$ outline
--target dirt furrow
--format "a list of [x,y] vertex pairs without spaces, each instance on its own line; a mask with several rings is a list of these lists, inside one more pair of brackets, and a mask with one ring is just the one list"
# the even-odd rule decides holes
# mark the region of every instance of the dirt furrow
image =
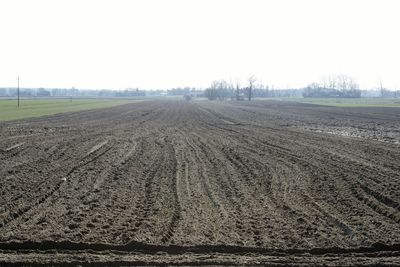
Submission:
[[[309,255],[346,254],[346,261],[340,263],[360,263],[349,255],[353,253],[364,253],[365,262],[380,264],[367,257],[365,253],[379,253],[373,256],[387,262],[399,262],[398,248],[390,249],[400,242],[400,175],[400,147],[395,144],[363,137],[373,131],[377,137],[394,136],[393,129],[400,126],[400,109],[359,109],[362,115],[351,109],[337,109],[285,102],[257,101],[250,103],[231,101],[220,102],[200,101],[144,101],[139,103],[110,108],[57,115],[0,124],[0,248],[0,259],[4,256],[14,262],[19,262],[9,255],[46,254],[52,248],[64,256],[81,250],[94,260],[100,253],[106,262],[117,253],[139,258],[146,264],[151,263],[150,255],[163,264],[192,263],[190,253],[198,253],[197,257],[223,257],[217,253],[225,253],[224,260],[214,262],[228,264],[251,256],[248,263],[256,263],[253,257],[266,259],[268,253],[283,255],[277,262],[284,263],[294,253],[305,253]],[[345,127],[364,133],[357,138],[305,130],[316,125],[326,129]],[[186,252],[187,262],[175,257],[170,262],[161,260]]]

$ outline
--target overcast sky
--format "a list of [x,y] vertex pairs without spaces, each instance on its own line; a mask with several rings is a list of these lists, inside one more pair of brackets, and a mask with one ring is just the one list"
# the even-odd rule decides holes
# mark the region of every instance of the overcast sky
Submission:
[[55,0],[41,1],[0,0],[0,87],[16,86],[16,76],[20,74],[22,87],[104,88],[117,89],[136,87],[148,89],[184,86],[207,87],[214,79],[240,80],[243,85],[250,74],[254,74],[261,82],[278,87],[301,87],[326,75],[340,73],[351,75],[364,87],[376,87],[381,79],[384,86],[400,88],[400,1],[378,0],[270,0],[158,0],[128,1],[116,0],[102,1],[98,0],[88,1]]

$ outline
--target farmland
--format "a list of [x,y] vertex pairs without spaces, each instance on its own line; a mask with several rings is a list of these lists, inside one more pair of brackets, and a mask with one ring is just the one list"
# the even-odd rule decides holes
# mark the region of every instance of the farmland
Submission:
[[110,100],[106,99],[72,99],[68,98],[60,99],[41,98],[37,99],[20,99],[20,108],[17,108],[17,99],[0,99],[0,121],[7,121],[19,119],[49,115],[68,112],[73,112],[91,109],[109,107],[134,102],[134,100],[128,100],[116,99]]
[[283,100],[288,101],[293,101],[302,103],[306,103],[319,105],[323,105],[339,107],[400,107],[400,98],[282,98]]
[[194,265],[200,263],[214,265],[308,265],[312,264],[343,265],[400,264],[400,109],[395,107],[335,107],[283,101],[227,102],[155,100],[121,105],[105,109],[96,109],[0,123],[0,264],[81,264],[90,262],[94,265]]

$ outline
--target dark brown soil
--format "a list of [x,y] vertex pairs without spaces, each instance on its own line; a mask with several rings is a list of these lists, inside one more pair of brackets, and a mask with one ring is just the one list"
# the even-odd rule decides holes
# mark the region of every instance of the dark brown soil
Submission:
[[96,265],[174,265],[347,265],[400,264],[400,118],[400,108],[336,108],[302,104],[266,101],[244,102],[219,102],[146,101],[112,108],[57,115],[0,124],[0,265],[48,264],[73,265],[91,264]]

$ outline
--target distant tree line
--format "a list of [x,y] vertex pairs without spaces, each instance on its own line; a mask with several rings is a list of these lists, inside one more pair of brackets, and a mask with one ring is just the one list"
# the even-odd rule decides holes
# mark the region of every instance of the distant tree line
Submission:
[[[37,88],[20,88],[20,96],[23,97],[137,97],[145,96],[149,93],[144,90],[135,89],[115,90],[103,89],[99,90],[79,89],[74,88],[68,89],[63,89],[55,88],[51,89]],[[0,97],[17,97],[17,88],[0,88]],[[155,91],[154,93],[159,91]]]
[[317,82],[309,84],[303,91],[303,97],[321,97],[350,98],[357,98],[361,97],[361,91],[358,84],[352,77],[345,75],[337,75],[333,76],[329,76],[321,80],[321,82]]
[[[90,89],[82,89],[72,88],[68,89],[62,88],[54,88],[50,89],[38,88],[20,88],[20,96],[23,97],[133,97],[156,96],[182,96],[186,95],[191,96],[204,96],[204,90],[191,87],[186,87],[182,88],[178,87],[179,88],[174,88],[165,90],[161,89],[146,90],[142,90],[137,88],[130,88],[122,90],[98,89],[94,90]],[[17,94],[17,88],[0,88],[0,97],[15,97]]]
[[227,99],[238,100],[250,100],[254,97],[302,97],[302,89],[275,89],[261,83],[256,83],[256,80],[253,76],[248,79],[248,85],[245,87],[241,87],[238,82],[234,84],[228,82],[224,80],[213,81],[210,86],[204,92],[204,96],[210,100],[223,100]]
[[[157,96],[181,96],[188,100],[197,97],[204,97],[210,100],[250,100],[255,97],[261,98],[286,97],[295,97],[348,98],[371,97],[378,97],[393,98],[400,97],[400,90],[395,91],[389,90],[382,85],[374,90],[360,90],[359,86],[355,79],[346,75],[333,75],[324,77],[318,82],[311,83],[306,88],[288,89],[277,89],[272,86],[265,85],[260,82],[254,76],[250,76],[246,82],[246,86],[242,86],[237,82],[229,82],[225,80],[214,80],[209,87],[205,89],[201,89],[193,87],[180,87],[168,89],[162,89],[144,90],[137,88],[129,88],[121,90],[99,89],[95,90],[71,88],[20,88],[20,97],[101,97],[105,98],[116,97],[134,97]],[[17,97],[17,88],[0,88],[0,97]]]
[[178,88],[174,88],[170,89],[167,90],[167,95],[172,96],[178,96],[194,94],[196,92],[196,88],[186,87],[183,88],[179,87]]
[[400,96],[400,90],[392,91],[389,90],[384,88],[385,89],[380,90],[380,97],[387,98],[399,98]]

